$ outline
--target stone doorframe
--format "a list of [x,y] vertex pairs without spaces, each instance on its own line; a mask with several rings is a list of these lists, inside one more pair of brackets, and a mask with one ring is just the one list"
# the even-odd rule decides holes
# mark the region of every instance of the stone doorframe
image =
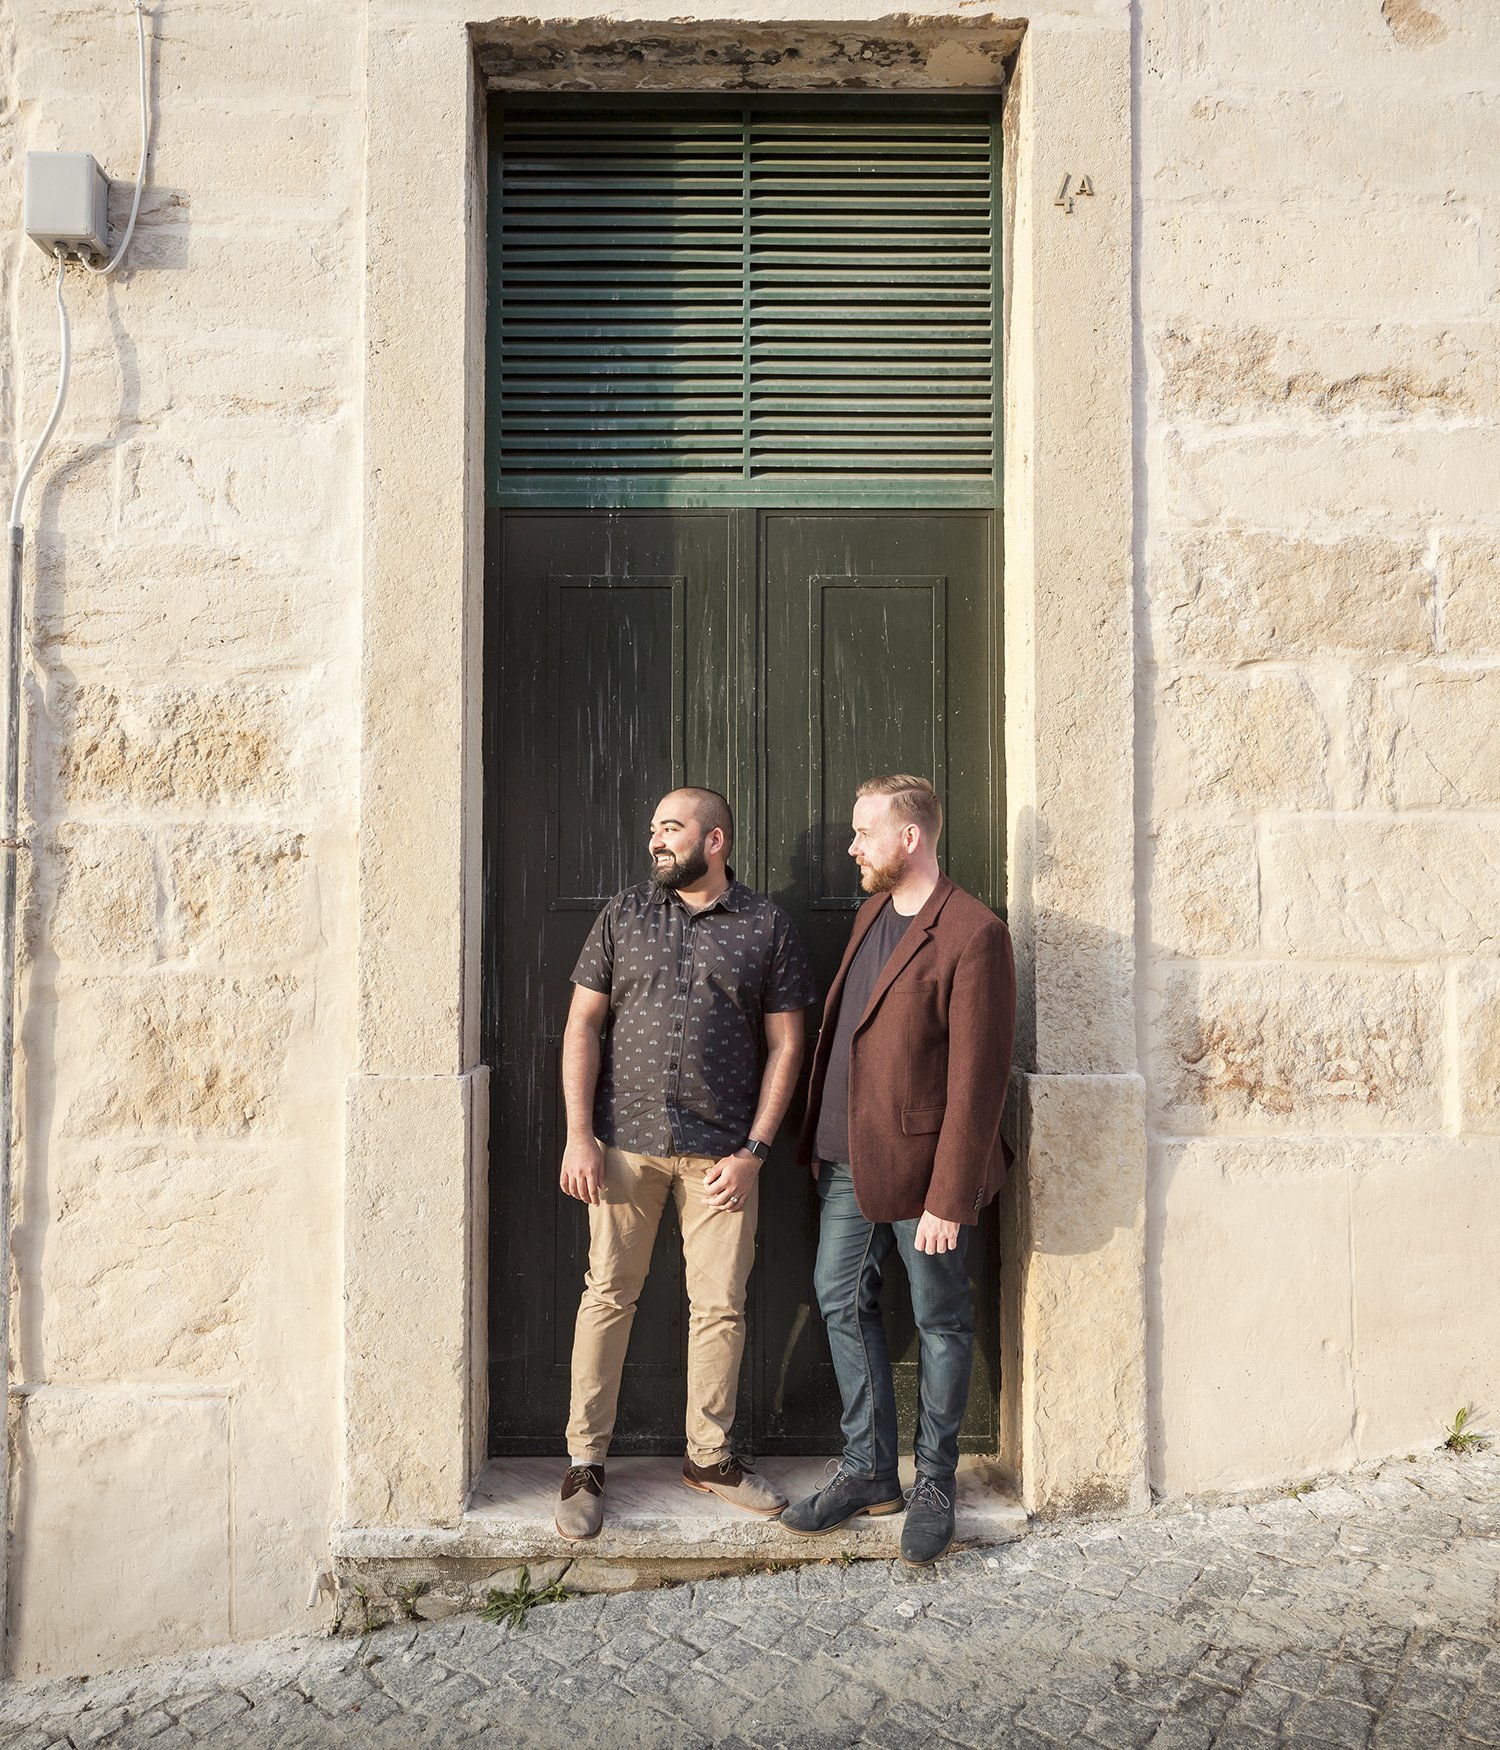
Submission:
[[363,636],[358,1066],[349,1084],[346,1157],[344,1530],[456,1527],[486,1448],[487,1082],[480,1055],[481,743],[486,86],[752,90],[997,88],[1010,68],[1005,108],[1005,698],[1010,908],[1022,995],[1011,1117],[1019,1160],[1002,1209],[1002,1460],[1033,1512],[1145,1503],[1144,1128],[1133,997],[1132,163],[1129,8],[1103,21],[1051,6],[1022,21],[908,12],[883,19],[843,0],[837,22],[751,24],[641,20],[479,20],[462,0],[369,0],[367,67]]

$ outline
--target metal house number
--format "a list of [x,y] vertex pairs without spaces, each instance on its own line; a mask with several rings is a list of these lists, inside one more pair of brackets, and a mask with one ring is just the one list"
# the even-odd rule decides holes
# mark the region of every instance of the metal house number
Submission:
[[1075,198],[1093,197],[1094,191],[1091,175],[1085,174],[1074,185],[1071,173],[1066,173],[1063,178],[1054,205],[1062,209],[1069,215],[1074,211]]

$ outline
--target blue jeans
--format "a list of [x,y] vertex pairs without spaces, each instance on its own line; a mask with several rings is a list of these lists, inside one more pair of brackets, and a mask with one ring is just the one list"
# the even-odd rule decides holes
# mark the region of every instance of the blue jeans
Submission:
[[890,1360],[878,1302],[884,1269],[893,1250],[899,1251],[908,1279],[919,1340],[919,1387],[915,1455],[917,1472],[943,1480],[954,1476],[958,1459],[958,1432],[967,1402],[974,1336],[970,1288],[965,1259],[970,1229],[960,1225],[957,1249],[939,1255],[916,1251],[917,1220],[871,1224],[858,1209],[849,1164],[824,1162],[817,1183],[822,1209],[814,1281],[843,1403],[844,1468],[858,1477],[886,1481],[896,1478],[898,1458],[897,1418]]

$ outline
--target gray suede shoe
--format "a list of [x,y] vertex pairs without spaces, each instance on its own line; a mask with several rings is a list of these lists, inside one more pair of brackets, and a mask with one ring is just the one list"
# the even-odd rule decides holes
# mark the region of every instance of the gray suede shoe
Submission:
[[701,1467],[684,1458],[683,1484],[698,1491],[712,1493],[732,1506],[765,1517],[775,1517],[786,1505],[786,1497],[754,1472],[748,1461],[730,1454],[716,1464]]
[[601,1529],[604,1513],[604,1469],[601,1464],[570,1467],[564,1477],[555,1516],[556,1529],[562,1537],[572,1540],[584,1540],[596,1536]]
[[787,1507],[781,1516],[781,1524],[795,1533],[811,1536],[827,1534],[863,1512],[872,1516],[885,1516],[899,1511],[904,1501],[898,1479],[873,1479],[857,1477],[838,1467],[828,1483],[812,1495]]
[[900,1552],[903,1561],[910,1565],[929,1565],[947,1550],[954,1538],[956,1482],[952,1477],[939,1479],[919,1474],[915,1485],[906,1495],[906,1513],[900,1541]]

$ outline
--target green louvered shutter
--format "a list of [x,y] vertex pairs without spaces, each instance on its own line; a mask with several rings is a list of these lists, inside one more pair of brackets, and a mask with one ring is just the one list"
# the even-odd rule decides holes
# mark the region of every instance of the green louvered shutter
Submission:
[[997,130],[992,110],[795,109],[768,103],[673,110],[509,102],[499,128],[492,173],[495,213],[491,477],[493,503],[992,503],[996,442]]

